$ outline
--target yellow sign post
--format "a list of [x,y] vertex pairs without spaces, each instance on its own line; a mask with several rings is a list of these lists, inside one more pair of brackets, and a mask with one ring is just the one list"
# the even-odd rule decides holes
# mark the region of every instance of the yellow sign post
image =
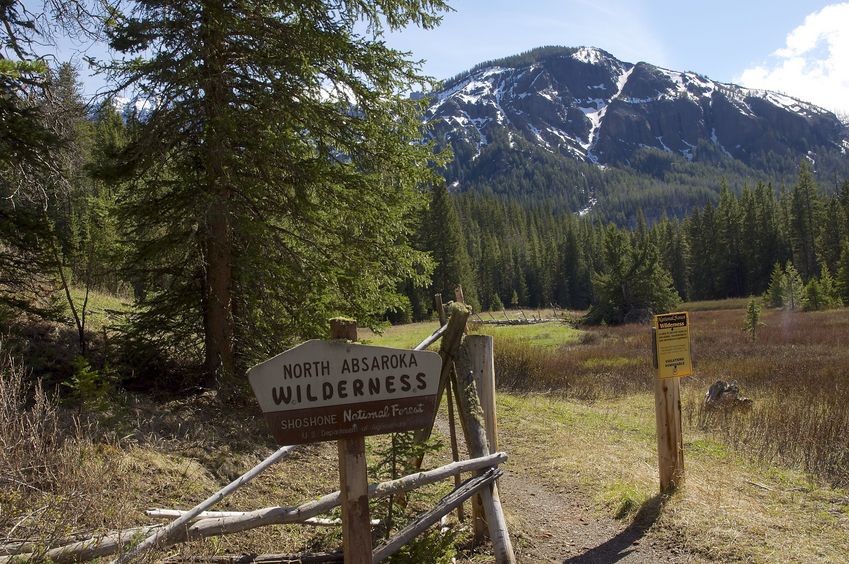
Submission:
[[679,378],[693,374],[688,313],[679,312],[655,316],[652,331],[652,344],[655,368],[658,376],[655,387],[657,440],[660,484],[661,492],[665,493],[674,489],[684,478],[683,441],[682,434]]
[[673,378],[689,376],[693,375],[693,369],[690,344],[689,317],[687,312],[679,312],[655,316],[655,334],[656,366],[659,378]]

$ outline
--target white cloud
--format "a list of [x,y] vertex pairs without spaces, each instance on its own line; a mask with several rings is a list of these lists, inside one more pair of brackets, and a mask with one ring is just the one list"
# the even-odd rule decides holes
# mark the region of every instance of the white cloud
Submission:
[[751,88],[776,90],[849,116],[849,3],[831,4],[807,16],[802,24],[790,32],[786,38],[786,45],[773,53],[770,62],[744,70],[734,81]]

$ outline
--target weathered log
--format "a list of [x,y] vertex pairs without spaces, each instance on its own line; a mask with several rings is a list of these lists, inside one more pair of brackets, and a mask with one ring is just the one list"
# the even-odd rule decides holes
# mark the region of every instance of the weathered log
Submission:
[[[489,452],[483,416],[475,383],[474,368],[475,364],[472,359],[470,347],[464,342],[460,349],[457,360],[456,369],[460,415],[465,422],[464,427],[469,453],[474,457],[486,456]],[[493,483],[489,486],[481,489],[480,494],[487,526],[491,537],[495,559],[498,564],[515,564],[516,561],[499,497],[497,485]]]
[[509,319],[501,320],[493,318],[493,320],[484,320],[482,319],[478,322],[485,325],[507,326],[520,325],[533,325],[543,323],[551,323],[555,322],[562,323],[562,320],[558,319],[539,318],[539,319],[532,318],[526,319]]
[[[216,518],[229,517],[241,517],[247,515],[247,511],[206,511],[194,517],[193,521]],[[151,509],[144,511],[146,515],[152,518],[172,519],[184,515],[186,511],[174,509]],[[335,518],[320,518],[316,517],[307,519],[301,524],[315,526],[337,526],[342,524],[341,519]],[[381,525],[381,521],[377,519],[372,519],[369,523],[373,526]]]
[[171,557],[164,560],[166,564],[191,563],[203,562],[204,563],[249,564],[316,564],[343,563],[344,555],[341,551],[332,553],[313,553],[291,554],[249,554],[234,556],[215,556],[196,559],[191,557]]
[[417,536],[434,524],[481,489],[486,487],[503,473],[495,467],[482,474],[467,480],[439,501],[436,506],[418,518],[385,544],[375,550],[373,556],[373,562],[378,563],[395,553]]
[[740,396],[739,386],[736,380],[727,383],[721,379],[712,384],[705,395],[704,404],[706,408],[713,409],[722,409],[749,408],[752,404],[752,399]]
[[413,350],[419,351],[424,350],[443,336],[447,329],[447,325],[443,324],[433,333],[416,346]]
[[[448,412],[449,438],[452,456],[452,461],[460,461],[456,429],[456,425],[454,411],[454,396],[452,392],[452,387],[450,380],[446,386],[446,397]],[[447,320],[444,307],[442,301],[441,294],[438,293],[434,295],[434,304],[439,317],[440,326],[446,326]],[[463,504],[457,506],[457,519],[462,523],[465,519]],[[454,475],[455,488],[459,487],[462,480],[461,474]],[[449,380],[452,378],[449,373]],[[392,502],[390,499],[390,506]]]
[[240,487],[248,483],[272,465],[286,457],[294,450],[294,446],[285,446],[277,450],[260,463],[215,493],[168,525],[156,530],[146,538],[137,546],[116,560],[120,564],[126,562],[159,545],[168,545],[171,538],[177,536],[193,518],[234,492]]
[[[64,546],[79,543],[89,543],[94,540],[100,539],[104,539],[112,535],[119,535],[132,538],[141,535],[147,534],[154,528],[162,527],[164,525],[152,525],[107,532],[101,535],[89,534],[77,534],[64,538],[50,541],[50,544],[55,545]],[[6,562],[3,556],[25,555],[30,559],[34,556],[38,556],[38,551],[45,549],[46,541],[26,541],[8,542],[0,545],[0,562]]]
[[[445,331],[443,335],[439,353],[442,359],[442,366],[439,384],[437,391],[436,408],[434,412],[434,420],[425,428],[415,431],[414,436],[414,443],[423,444],[431,435],[437,411],[441,402],[445,387],[449,380],[449,376],[453,365],[453,360],[459,349],[468,318],[471,312],[470,308],[460,303],[455,302],[449,305],[449,316]],[[422,463],[422,457],[418,457],[413,463],[415,468],[420,468]]]
[[88,560],[115,553],[123,546],[158,529],[164,528],[163,524],[144,527],[137,527],[115,532],[111,532],[50,550],[43,554],[35,552],[0,557],[0,563],[4,564],[23,561],[45,561],[57,563],[75,562]]
[[[340,504],[340,492],[336,491],[296,507],[270,507],[248,512],[241,516],[203,519],[190,524],[179,531],[179,536],[171,538],[170,544],[248,530],[267,525],[300,523],[308,519],[327,512]],[[502,452],[487,456],[453,463],[435,469],[406,476],[398,479],[369,486],[369,498],[381,498],[404,491],[408,491],[449,478],[459,472],[472,472],[504,463],[507,459],[507,454]],[[119,532],[56,548],[47,552],[42,558],[57,564],[85,560],[114,553],[139,536],[162,526],[158,525]],[[18,556],[0,557],[0,564],[7,564],[18,558],[30,559],[36,555],[23,553]]]

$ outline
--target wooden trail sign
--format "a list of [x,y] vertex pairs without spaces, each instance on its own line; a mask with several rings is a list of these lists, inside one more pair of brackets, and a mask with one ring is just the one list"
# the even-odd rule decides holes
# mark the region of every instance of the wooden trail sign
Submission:
[[680,377],[689,376],[693,374],[690,340],[690,328],[688,312],[679,312],[655,316],[652,337],[653,359],[658,378],[655,383],[656,429],[657,437],[658,463],[661,492],[670,492],[684,480],[684,466],[680,395]]
[[656,365],[659,378],[674,378],[694,375],[691,354],[689,317],[687,312],[679,312],[654,316],[654,326]]
[[310,340],[249,369],[248,378],[275,439],[281,446],[332,440],[358,435],[371,435],[407,431],[427,427],[434,419],[441,368],[441,359],[438,353],[362,345],[339,340],[333,341]]

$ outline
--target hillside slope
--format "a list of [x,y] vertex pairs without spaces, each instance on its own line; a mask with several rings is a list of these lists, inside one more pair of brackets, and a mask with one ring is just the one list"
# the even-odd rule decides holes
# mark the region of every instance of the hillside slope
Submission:
[[[780,182],[792,176],[801,158],[811,159],[823,179],[849,175],[849,127],[829,111],[782,94],[717,82],[697,73],[673,71],[643,62],[631,64],[597,48],[544,47],[521,55],[482,64],[448,82],[431,96],[427,115],[434,138],[454,148],[456,160],[446,171],[446,179],[456,190],[490,189],[498,193],[555,195],[574,212],[608,196],[621,183],[646,190],[657,181],[684,189],[668,211],[676,215],[707,200],[703,178],[724,176],[735,183],[758,180]],[[607,205],[609,213],[623,209],[618,205]]]

